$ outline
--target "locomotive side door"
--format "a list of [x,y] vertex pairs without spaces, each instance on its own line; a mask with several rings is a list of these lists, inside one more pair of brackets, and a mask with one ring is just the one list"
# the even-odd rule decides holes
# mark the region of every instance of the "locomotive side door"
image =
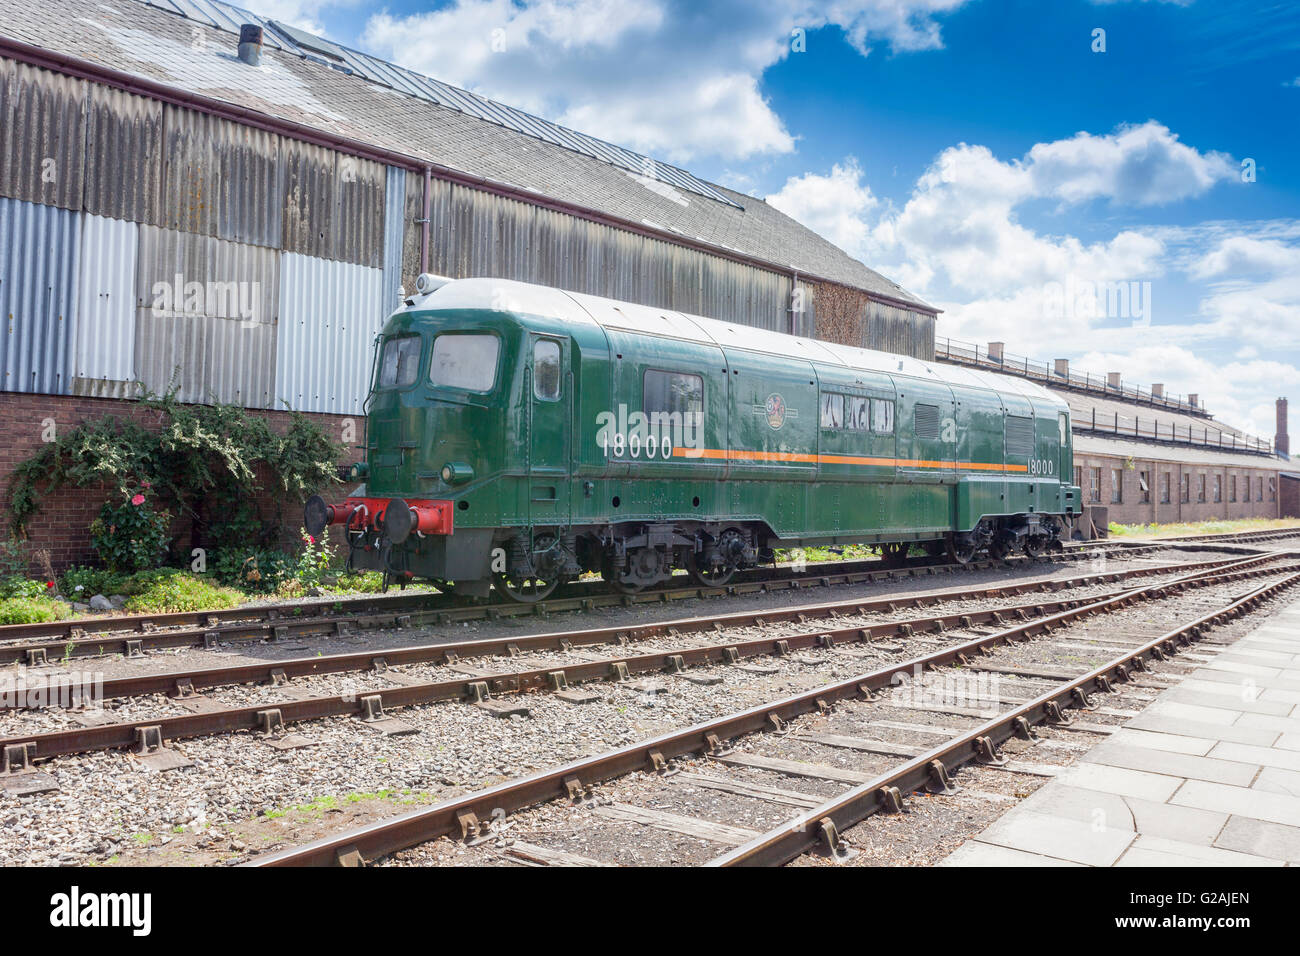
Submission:
[[528,416],[527,479],[530,524],[537,528],[551,526],[566,527],[570,521],[570,498],[568,491],[570,444],[571,404],[573,400],[573,383],[570,364],[570,342],[568,336],[532,333],[529,337],[526,365],[526,393],[523,397]]

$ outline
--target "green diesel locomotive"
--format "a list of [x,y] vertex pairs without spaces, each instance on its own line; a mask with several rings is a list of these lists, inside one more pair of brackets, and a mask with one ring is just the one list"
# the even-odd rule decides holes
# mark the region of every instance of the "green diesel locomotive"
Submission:
[[739,569],[773,560],[774,549],[849,543],[879,545],[889,561],[900,562],[914,543],[964,564],[983,551],[1000,558],[1016,548],[1034,556],[1059,545],[1070,516],[1079,512],[1079,489],[1070,484],[1072,448],[1068,405],[1027,381],[497,278],[452,280],[423,275],[412,298],[389,318],[377,340],[365,438],[366,460],[351,471],[365,483],[340,504],[308,501],[306,523],[313,534],[340,523],[349,542],[349,567],[454,583],[458,591],[483,597],[492,584],[515,600],[539,600],[584,571],[597,571],[616,588],[631,592],[656,584],[683,567],[701,584],[722,585]]

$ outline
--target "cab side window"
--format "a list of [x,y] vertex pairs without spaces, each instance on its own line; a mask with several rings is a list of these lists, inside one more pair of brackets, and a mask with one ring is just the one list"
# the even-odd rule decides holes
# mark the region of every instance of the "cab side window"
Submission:
[[844,417],[844,394],[826,392],[822,394],[821,403],[820,423],[822,428],[837,429],[843,427]]
[[534,394],[537,399],[545,401],[554,401],[560,397],[562,376],[561,347],[557,341],[548,339],[539,339],[534,343],[533,366],[533,384]]
[[871,399],[872,431],[878,434],[892,434],[894,430],[894,405],[893,400]]
[[421,352],[421,339],[415,335],[389,338],[385,343],[381,354],[378,385],[381,388],[402,388],[412,385],[416,379]]

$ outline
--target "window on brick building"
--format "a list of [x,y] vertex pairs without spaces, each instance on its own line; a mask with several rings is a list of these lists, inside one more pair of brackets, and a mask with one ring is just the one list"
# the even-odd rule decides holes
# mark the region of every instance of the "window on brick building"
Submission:
[[1276,478],[1271,477],[1268,479],[1269,497],[1270,502],[1276,501]]
[[1082,466],[1076,466],[1074,470],[1074,484],[1082,489],[1083,486],[1083,471]]
[[1197,499],[1198,503],[1204,503],[1207,499],[1207,476],[1203,474],[1198,475],[1197,494]]
[[1222,479],[1220,475],[1216,474],[1213,477],[1213,500],[1216,504],[1222,502]]
[[1171,502],[1171,476],[1169,472],[1163,472],[1160,476],[1160,501],[1167,504]]
[[1090,502],[1097,503],[1101,503],[1101,473],[1102,469],[1099,467],[1091,467],[1089,470],[1090,474],[1089,497]]
[[1180,502],[1185,503],[1190,502],[1190,476],[1184,473],[1180,477]]
[[1140,503],[1149,503],[1151,499],[1149,479],[1149,474],[1146,470],[1138,472],[1139,493]]
[[1123,469],[1116,468],[1111,470],[1111,484],[1110,503],[1122,503],[1123,499]]
[[1229,501],[1234,503],[1238,500],[1237,489],[1237,475],[1229,475]]
[[1261,502],[1263,501],[1263,481],[1262,477],[1256,478],[1256,501]]

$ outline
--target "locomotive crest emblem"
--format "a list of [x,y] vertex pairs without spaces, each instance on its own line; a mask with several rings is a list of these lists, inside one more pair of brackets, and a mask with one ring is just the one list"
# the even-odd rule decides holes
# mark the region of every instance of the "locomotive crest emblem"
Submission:
[[780,429],[785,421],[787,411],[785,401],[779,393],[772,393],[767,397],[764,408],[768,425],[773,429]]

